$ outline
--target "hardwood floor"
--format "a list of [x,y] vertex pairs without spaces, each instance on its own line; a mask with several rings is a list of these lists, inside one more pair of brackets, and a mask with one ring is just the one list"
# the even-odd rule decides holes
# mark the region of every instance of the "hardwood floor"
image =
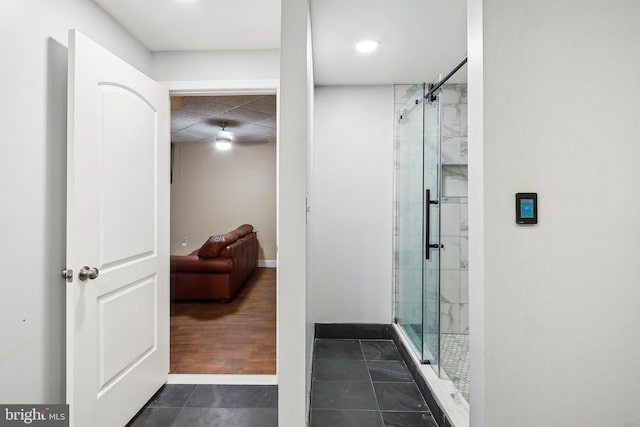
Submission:
[[170,374],[276,374],[276,269],[268,268],[258,268],[230,302],[201,302],[175,303],[174,313],[171,317],[171,347]]

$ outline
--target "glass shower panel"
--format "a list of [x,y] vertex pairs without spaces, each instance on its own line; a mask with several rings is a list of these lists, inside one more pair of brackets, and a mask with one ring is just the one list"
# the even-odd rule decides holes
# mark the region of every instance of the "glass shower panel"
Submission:
[[423,176],[424,171],[423,166],[424,153],[423,142],[423,104],[424,88],[422,84],[409,98],[407,102],[401,107],[398,128],[396,198],[397,196],[397,212],[396,216],[397,236],[396,244],[397,254],[397,274],[396,315],[398,323],[414,345],[418,354],[422,359],[423,341],[423,293],[422,284],[424,248],[423,234],[423,199],[424,195]]
[[440,323],[440,250],[441,246],[440,235],[440,197],[441,193],[440,176],[441,171],[440,140],[440,96],[438,91],[436,96],[430,101],[425,100],[424,104],[424,188],[425,200],[424,205],[426,226],[429,231],[425,237],[425,258],[423,266],[423,360],[429,362],[439,375]]
[[[437,90],[425,100],[426,86],[396,86],[396,93],[415,88],[409,99],[398,111],[396,157],[396,217],[394,270],[395,276],[395,320],[408,337],[417,356],[425,363],[429,363],[439,377],[459,377],[462,381],[454,382],[468,402],[468,377],[457,376],[458,372],[468,372],[468,357],[464,346],[468,347],[468,320],[467,193],[467,108],[466,83],[444,84],[467,63],[465,57],[449,74],[440,78]],[[460,357],[451,354],[459,349],[466,352]]]

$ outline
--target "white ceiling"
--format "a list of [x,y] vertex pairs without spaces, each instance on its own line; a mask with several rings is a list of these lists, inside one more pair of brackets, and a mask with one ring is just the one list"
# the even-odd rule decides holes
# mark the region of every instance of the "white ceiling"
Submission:
[[[321,85],[350,84],[383,84],[429,82],[437,80],[439,74],[447,74],[466,54],[466,0],[310,0],[312,25],[315,83]],[[152,51],[181,50],[213,50],[276,49],[280,48],[280,0],[94,0]],[[368,55],[358,54],[354,48],[356,42],[364,39],[373,39],[381,42],[378,51]],[[462,75],[456,77],[456,82],[465,81]]]
[[280,0],[93,0],[126,28],[151,51],[195,50],[280,49]]
[[[466,0],[311,0],[311,10],[315,83],[322,85],[347,84],[378,84],[427,82],[437,80],[439,73],[446,74],[466,55]],[[358,54],[353,47],[362,39],[372,39],[380,42],[380,47],[376,52],[366,55]]]

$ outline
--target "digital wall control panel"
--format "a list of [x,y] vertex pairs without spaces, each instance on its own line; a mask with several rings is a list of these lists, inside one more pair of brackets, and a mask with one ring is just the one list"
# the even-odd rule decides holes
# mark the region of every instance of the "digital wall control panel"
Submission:
[[516,211],[516,224],[537,224],[538,220],[537,197],[537,193],[516,193],[515,197]]

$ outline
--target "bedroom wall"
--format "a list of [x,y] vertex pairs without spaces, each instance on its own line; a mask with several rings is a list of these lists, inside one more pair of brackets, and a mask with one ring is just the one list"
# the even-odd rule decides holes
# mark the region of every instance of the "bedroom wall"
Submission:
[[0,164],[3,178],[0,182],[0,197],[3,202],[0,211],[0,224],[3,241],[0,263],[4,277],[2,282],[3,294],[0,300],[0,403],[63,403],[65,399],[65,283],[60,273],[65,267],[67,55],[68,29],[77,29],[144,72],[149,72],[151,55],[142,45],[93,2],[84,0],[0,1],[0,51],[5,59],[0,70],[0,105],[2,153]]
[[[198,248],[212,235],[225,233],[244,223],[253,224],[260,245],[259,260],[276,260],[276,142],[272,141],[264,144],[246,145],[235,144],[230,151],[218,151],[209,143],[176,143],[174,151],[174,178],[171,188],[171,254],[184,255]],[[182,238],[186,238],[186,246],[182,245]]]

